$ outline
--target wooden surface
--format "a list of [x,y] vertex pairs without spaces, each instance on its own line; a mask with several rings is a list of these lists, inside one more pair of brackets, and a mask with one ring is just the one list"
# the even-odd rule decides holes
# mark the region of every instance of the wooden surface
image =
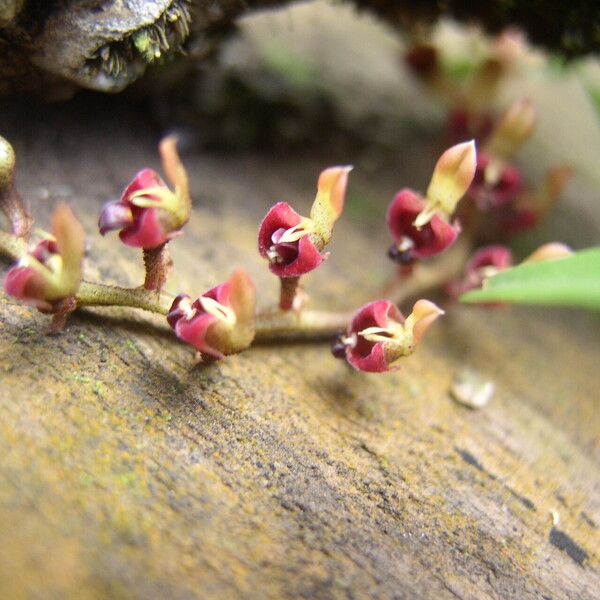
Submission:
[[[577,312],[517,308],[493,311],[453,306],[399,373],[380,376],[355,373],[331,357],[325,344],[258,347],[210,367],[192,367],[193,351],[177,342],[161,320],[126,310],[100,309],[77,314],[60,337],[42,335],[48,318],[0,297],[0,598],[34,598],[441,598],[597,599],[600,588],[600,432],[597,316]],[[0,115],[0,132],[14,142],[20,159],[19,184],[42,225],[56,200],[69,200],[89,231],[88,278],[134,285],[142,279],[139,254],[97,234],[94,221],[103,202],[116,196],[138,168],[158,165],[155,148],[158,135],[145,119],[103,102],[86,107],[13,108]],[[225,279],[234,266],[246,266],[258,284],[264,306],[276,298],[276,283],[255,251],[257,222],[272,202],[285,199],[305,210],[313,196],[316,175],[323,166],[349,159],[323,151],[323,156],[260,157],[188,153],[196,211],[183,237],[172,244],[176,271],[166,288],[196,294]],[[321,271],[306,279],[313,306],[342,308],[361,303],[367,291],[381,283],[387,274],[382,219],[391,194],[406,181],[417,186],[421,171],[370,171],[359,159],[351,180],[348,210],[337,231],[333,255]],[[454,404],[447,393],[454,374],[466,365],[495,381],[497,393],[487,408],[474,412]],[[410,148],[423,154],[426,171],[432,155],[432,146],[423,140]],[[551,510],[561,521],[553,525]]]

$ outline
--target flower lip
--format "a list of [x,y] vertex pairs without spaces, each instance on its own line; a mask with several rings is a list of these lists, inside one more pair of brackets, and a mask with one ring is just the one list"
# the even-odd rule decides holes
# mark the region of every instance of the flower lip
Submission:
[[131,207],[125,205],[118,201],[114,201],[106,204],[103,209],[100,215],[98,224],[100,233],[104,236],[108,231],[119,230],[128,227],[133,224],[133,216]]
[[260,254],[269,260],[269,268],[275,274],[281,277],[296,277],[311,271],[323,262],[324,258],[319,252],[311,238],[312,226],[310,219],[303,218],[285,202],[279,202],[270,209],[260,226],[258,237],[258,246]]
[[458,223],[449,223],[437,215],[433,216],[431,220],[419,229],[413,224],[417,215],[421,213],[425,206],[425,199],[410,189],[405,188],[398,193],[388,208],[387,221],[394,244],[387,254],[393,260],[404,265],[411,264],[414,260],[437,255],[449,247],[456,239],[461,231]]

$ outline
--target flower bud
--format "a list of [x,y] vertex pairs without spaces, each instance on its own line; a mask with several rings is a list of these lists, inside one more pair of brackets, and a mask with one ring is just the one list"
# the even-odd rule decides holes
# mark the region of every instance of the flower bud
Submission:
[[255,286],[245,271],[238,268],[232,275],[229,280],[204,293],[194,301],[187,295],[182,294],[175,299],[167,316],[167,321],[179,339],[195,347],[205,359],[220,359],[227,355],[238,353],[250,346],[254,338],[255,330]]
[[523,261],[523,263],[536,262],[566,257],[573,254],[573,250],[565,244],[558,242],[552,242],[543,245],[537,249]]
[[399,360],[413,353],[416,346],[432,323],[444,312],[434,304],[426,300],[420,300],[415,303],[412,313],[405,319],[402,314],[392,302],[385,300],[378,300],[365,305],[358,311],[345,332],[336,343],[336,349],[340,355],[341,345],[345,346],[345,356],[350,365],[356,369],[367,372],[383,372],[399,368]]
[[42,231],[44,238],[30,250],[8,271],[4,283],[6,293],[20,300],[32,304],[43,312],[53,312],[58,302],[76,295],[82,278],[82,261],[84,253],[84,232],[80,223],[66,204],[59,204],[55,210],[52,219],[52,235]]
[[110,202],[103,208],[99,220],[99,228],[102,235],[113,230],[120,230],[119,236],[126,245],[148,249],[158,248],[175,237],[181,235],[181,229],[188,222],[191,212],[191,202],[187,174],[179,158],[176,147],[177,140],[173,135],[160,141],[159,148],[164,171],[176,191],[171,191],[157,173],[151,169],[142,169],[124,191],[119,201]]
[[476,154],[475,141],[471,140],[454,146],[444,152],[436,164],[426,195],[427,202],[425,208],[417,217],[414,222],[415,227],[420,228],[427,224],[436,214],[447,220],[453,214],[458,203],[470,186],[474,176],[476,167]]
[[485,151],[496,158],[502,160],[509,160],[531,135],[535,127],[536,117],[536,111],[532,102],[527,99],[521,99],[514,102],[505,112],[493,130],[485,145]]
[[418,229],[414,223],[417,216],[425,210],[426,202],[424,198],[409,189],[403,189],[396,196],[388,208],[387,217],[387,222],[389,230],[394,242],[388,253],[391,259],[403,265],[411,265],[415,260],[431,257],[442,252],[454,243],[460,232],[460,227],[458,223],[451,224],[436,214],[432,216],[430,220]]

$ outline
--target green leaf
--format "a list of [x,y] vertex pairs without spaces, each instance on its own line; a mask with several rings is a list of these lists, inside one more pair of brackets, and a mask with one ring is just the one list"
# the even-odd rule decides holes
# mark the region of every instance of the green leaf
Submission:
[[600,310],[600,248],[592,248],[575,253],[571,256],[539,262],[526,263],[499,273],[488,280],[482,289],[470,291],[460,297],[461,302],[473,303],[486,302],[497,302],[569,306]]

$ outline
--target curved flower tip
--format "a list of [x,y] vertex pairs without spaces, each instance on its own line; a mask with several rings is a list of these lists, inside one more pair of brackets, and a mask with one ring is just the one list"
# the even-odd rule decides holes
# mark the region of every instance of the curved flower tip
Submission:
[[387,217],[387,223],[392,238],[394,242],[388,253],[391,259],[403,265],[409,265],[418,259],[427,258],[441,253],[454,243],[460,232],[460,225],[456,222],[451,224],[435,213],[425,225],[418,229],[414,224],[416,217],[425,209],[426,203],[425,199],[409,189],[403,189],[395,197],[388,208]]
[[537,115],[536,110],[532,102],[527,99],[518,99],[504,113],[495,127],[485,145],[485,151],[498,159],[507,160],[511,158],[515,153],[531,135],[535,127]]
[[52,234],[41,232],[45,237],[29,250],[7,273],[4,283],[6,294],[33,305],[43,312],[53,312],[60,301],[75,296],[82,278],[82,263],[84,252],[84,230],[67,204],[59,204],[52,215]]
[[475,174],[477,159],[475,140],[453,146],[444,152],[436,164],[426,195],[426,206],[413,222],[417,228],[423,227],[436,215],[448,219],[454,212],[458,203],[469,188]]
[[311,235],[314,231],[314,222],[310,219],[302,217],[285,202],[280,202],[271,208],[263,220],[259,229],[258,238],[258,248],[261,255],[269,261],[269,268],[276,275],[280,277],[298,277],[313,270],[321,264],[325,258],[320,253]]
[[508,247],[500,245],[491,245],[480,248],[476,251],[467,263],[465,268],[465,272],[462,280],[453,281],[448,284],[446,290],[449,296],[456,298],[470,290],[480,288],[485,280],[499,272],[512,266],[513,262],[512,252]]
[[330,167],[321,173],[318,180],[318,193],[311,211],[311,217],[317,205],[324,203],[327,210],[336,220],[341,215],[344,205],[349,173],[352,171],[353,167],[349,165],[343,166]]
[[245,271],[240,269],[234,272],[228,281],[217,286],[206,292],[193,301],[188,295],[182,294],[175,299],[167,316],[167,321],[179,339],[195,347],[205,359],[220,359],[227,355],[238,353],[251,345],[255,332],[255,286]]
[[566,244],[558,242],[552,242],[543,245],[537,249],[523,261],[523,263],[536,262],[560,258],[564,258],[573,254],[573,250]]
[[383,372],[397,369],[402,358],[413,353],[416,345],[430,326],[444,312],[433,303],[426,300],[420,300],[415,304],[411,313],[406,319],[394,304],[387,300],[378,300],[365,305],[358,311],[345,332],[339,337],[334,347],[334,355],[345,357],[350,365],[356,369],[367,372]]
[[487,153],[480,153],[477,158],[477,166],[474,178],[468,191],[470,196],[474,199],[481,210],[501,207],[514,202],[523,189],[523,184],[520,170],[513,166],[497,160]]
[[354,168],[350,166],[337,166],[328,168],[321,173],[318,182],[318,190],[310,212],[310,218],[313,230],[311,237],[318,250],[322,250],[331,240],[334,224],[341,215],[344,205],[349,173]]
[[155,249],[181,234],[181,229],[188,222],[191,212],[191,200],[189,194],[187,174],[177,154],[175,137],[169,136],[160,142],[159,148],[164,170],[176,191],[171,191],[155,171],[147,168],[139,171],[124,191],[120,200],[107,203],[101,212],[98,225],[102,235],[113,230],[120,230],[119,236],[126,245],[148,249]]

